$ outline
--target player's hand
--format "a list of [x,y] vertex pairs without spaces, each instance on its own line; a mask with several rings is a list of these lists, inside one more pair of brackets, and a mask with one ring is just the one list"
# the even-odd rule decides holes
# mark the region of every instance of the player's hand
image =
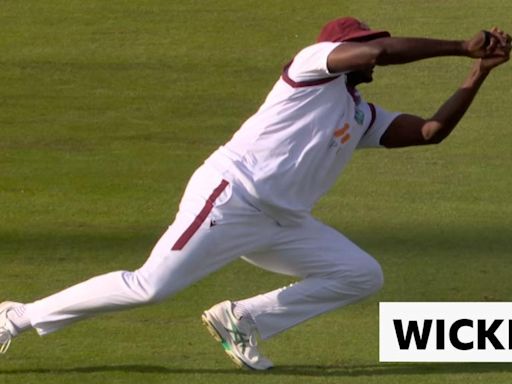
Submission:
[[475,36],[464,43],[468,56],[473,58],[504,57],[508,56],[510,53],[510,36],[499,28],[495,27],[488,31],[480,31]]
[[500,41],[504,41],[503,45],[499,45],[496,49],[500,54],[491,55],[484,57],[480,58],[477,62],[479,69],[484,72],[488,72],[498,66],[507,62],[510,58],[511,44],[512,40],[511,36],[500,30],[494,27],[491,31],[494,35],[500,36]]
[[478,59],[476,64],[479,68],[480,72],[486,73],[490,71],[496,67],[509,61],[510,57],[509,53],[508,55],[499,57],[492,57],[482,58]]

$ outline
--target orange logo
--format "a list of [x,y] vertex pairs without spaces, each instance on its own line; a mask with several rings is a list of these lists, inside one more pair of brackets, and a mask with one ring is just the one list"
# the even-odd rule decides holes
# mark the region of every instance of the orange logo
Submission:
[[343,127],[335,130],[334,135],[335,138],[341,138],[340,142],[343,144],[350,140],[351,137],[349,133],[346,132],[349,130],[350,126],[348,123],[345,123]]

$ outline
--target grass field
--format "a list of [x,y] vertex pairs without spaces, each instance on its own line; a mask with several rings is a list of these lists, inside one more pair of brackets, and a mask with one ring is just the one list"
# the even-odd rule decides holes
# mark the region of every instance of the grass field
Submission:
[[[139,267],[174,215],[188,177],[213,149],[224,143],[240,125],[258,107],[291,55],[312,42],[323,22],[342,15],[357,15],[374,27],[390,29],[395,35],[417,35],[462,39],[496,24],[511,31],[512,3],[508,0],[387,1],[225,0],[148,1],[8,0],[0,2],[0,299],[30,301],[102,272]],[[29,333],[16,340],[8,354],[0,358],[0,383],[292,383],[511,383],[512,364],[379,364],[378,359],[378,301],[511,301],[512,197],[510,114],[512,65],[498,69],[488,80],[468,114],[450,139],[438,147],[389,151],[360,151],[342,179],[315,209],[316,216],[346,234],[381,261],[387,281],[383,290],[371,299],[311,321],[266,342],[261,348],[279,367],[263,375],[236,370],[200,324],[201,311],[221,300],[242,298],[290,283],[290,279],[265,272],[238,261],[159,305],[106,316],[80,324],[44,338]],[[376,70],[375,83],[361,89],[366,98],[388,109],[428,115],[457,88],[471,64],[466,58],[450,58]]]

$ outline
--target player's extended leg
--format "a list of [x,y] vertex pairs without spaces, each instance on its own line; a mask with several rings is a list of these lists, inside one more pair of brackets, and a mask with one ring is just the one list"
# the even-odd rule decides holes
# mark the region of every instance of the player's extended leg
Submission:
[[268,338],[312,317],[357,301],[374,293],[381,288],[383,281],[382,271],[377,261],[337,231],[312,218],[304,226],[293,228],[280,228],[276,243],[270,252],[254,253],[245,258],[250,262],[265,269],[279,273],[301,277],[303,280],[295,284],[237,302],[253,319],[262,338]]
[[[243,254],[265,247],[273,231],[273,222],[267,217],[243,202],[233,190],[232,186],[224,181],[211,170],[203,167],[195,173],[188,185],[180,206],[180,210],[175,221],[157,243],[146,263],[139,269],[133,272],[119,271],[95,277],[50,296],[26,305],[24,316],[28,317],[31,325],[42,335],[55,331],[71,323],[103,312],[124,309],[161,300],[187,286]],[[0,323],[0,336],[9,337],[8,330],[12,334],[16,331]],[[6,317],[7,309],[0,313],[0,320]]]

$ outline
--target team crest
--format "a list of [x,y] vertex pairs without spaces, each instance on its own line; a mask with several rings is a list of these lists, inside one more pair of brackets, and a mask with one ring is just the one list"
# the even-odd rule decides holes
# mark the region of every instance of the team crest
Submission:
[[355,115],[354,118],[356,122],[360,125],[363,125],[365,115],[363,111],[356,107],[355,111]]

